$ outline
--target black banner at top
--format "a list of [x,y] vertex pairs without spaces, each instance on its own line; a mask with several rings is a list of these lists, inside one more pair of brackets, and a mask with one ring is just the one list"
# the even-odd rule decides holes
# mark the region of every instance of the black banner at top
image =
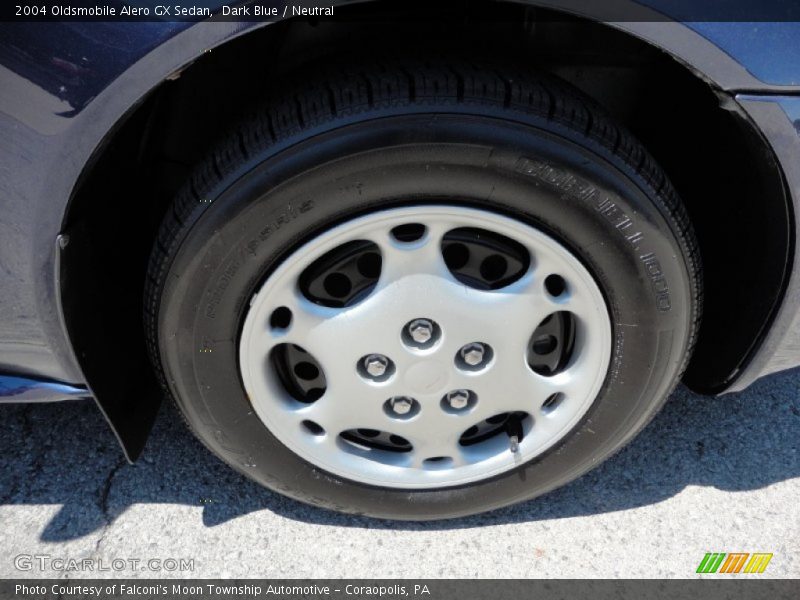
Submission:
[[712,1],[682,0],[398,0],[143,0],[12,0],[0,4],[0,21],[7,22],[85,22],[90,21],[125,22],[274,21],[290,18],[345,19],[361,16],[372,9],[386,11],[401,7],[404,19],[460,18],[466,15],[499,18],[492,8],[503,2],[530,6],[538,19],[560,19],[578,16],[606,22],[640,21],[645,22],[671,21],[694,22],[790,22],[800,21],[800,2],[781,0],[716,0]]

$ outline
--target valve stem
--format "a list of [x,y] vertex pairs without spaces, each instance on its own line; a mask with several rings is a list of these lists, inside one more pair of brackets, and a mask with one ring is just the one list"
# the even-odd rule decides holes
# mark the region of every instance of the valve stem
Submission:
[[519,453],[519,444],[523,436],[522,419],[522,415],[518,413],[512,413],[509,417],[506,423],[506,433],[509,439],[509,447],[510,451],[515,457],[515,459],[520,459],[521,457]]

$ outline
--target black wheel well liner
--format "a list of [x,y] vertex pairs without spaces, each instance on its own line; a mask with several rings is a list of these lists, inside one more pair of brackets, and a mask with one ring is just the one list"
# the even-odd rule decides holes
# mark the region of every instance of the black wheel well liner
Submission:
[[[260,28],[226,43],[192,63],[178,77],[165,81],[127,114],[96,153],[72,196],[62,229],[70,238],[61,258],[61,294],[68,333],[89,384],[131,459],[140,452],[162,397],[147,359],[141,322],[142,292],[148,259],[161,218],[194,165],[231,123],[269,92],[267,83],[280,82],[306,63],[336,60],[336,54],[374,56],[391,48],[392,55],[433,52],[440,56],[469,52],[493,55],[554,73],[592,96],[639,138],[666,171],[686,205],[699,240],[705,275],[705,315],[695,352],[684,379],[695,391],[723,392],[759,345],[785,289],[792,243],[791,204],[782,173],[769,144],[730,97],[715,89],[699,75],[648,43],[608,26],[505,3],[485,2],[477,19],[466,16],[457,23],[428,14],[424,23],[392,12],[377,20],[362,18],[372,5],[358,4],[346,8],[354,18],[333,21],[291,20]],[[254,63],[242,56],[267,56],[275,59]]]

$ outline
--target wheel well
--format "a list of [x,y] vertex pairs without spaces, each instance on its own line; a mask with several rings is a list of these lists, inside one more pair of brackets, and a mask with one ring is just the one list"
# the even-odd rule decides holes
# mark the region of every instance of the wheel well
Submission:
[[[585,91],[632,131],[665,169],[686,204],[699,237],[705,275],[705,320],[685,380],[698,391],[724,390],[757,343],[782,292],[789,242],[788,205],[781,172],[767,143],[731,101],[714,90],[696,74],[656,48],[614,28],[541,10],[488,1],[472,3],[456,22],[448,12],[426,7],[425,22],[413,19],[413,8],[397,8],[397,4],[357,4],[337,10],[337,20],[288,20],[251,32],[207,53],[151,93],[109,137],[76,188],[63,228],[78,250],[65,254],[62,267],[66,324],[91,386],[93,371],[115,361],[117,378],[150,378],[141,323],[141,299],[148,258],[162,216],[192,168],[229,125],[270,92],[270,85],[292,76],[298,67],[314,62],[336,60],[337,55],[456,55],[489,55],[553,73]],[[102,290],[117,300],[113,304],[91,299]]]

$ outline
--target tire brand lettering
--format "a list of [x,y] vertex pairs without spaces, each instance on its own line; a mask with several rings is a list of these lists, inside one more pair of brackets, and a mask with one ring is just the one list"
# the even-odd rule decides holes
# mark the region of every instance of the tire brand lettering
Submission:
[[595,209],[602,214],[607,221],[620,231],[628,242],[635,250],[639,250],[640,243],[643,239],[643,234],[639,231],[634,230],[628,231],[633,225],[632,220],[612,201],[607,197],[600,197],[595,205]]
[[262,242],[285,225],[297,218],[301,214],[308,212],[314,207],[314,200],[308,200],[297,206],[290,205],[281,213],[261,230],[258,237]]
[[610,376],[611,381],[617,380],[622,367],[624,354],[625,330],[621,327],[618,326],[618,333],[616,337],[613,360]]
[[[520,158],[515,167],[516,172],[534,177],[547,183],[567,194],[592,205],[597,212],[620,234],[633,249],[639,253],[644,242],[644,234],[637,229],[633,220],[611,197],[590,182],[559,167],[547,163],[524,158]],[[654,253],[650,252],[638,255],[651,281],[655,296],[657,309],[661,312],[666,312],[672,309],[668,285],[660,264]]]
[[209,301],[206,305],[205,316],[212,319],[216,317],[216,309],[231,280],[245,260],[245,252],[251,256],[255,256],[259,244],[267,239],[278,230],[298,217],[314,208],[314,200],[308,200],[296,206],[289,205],[259,232],[258,238],[247,243],[240,252],[238,256],[232,259],[226,267],[213,290]]
[[666,280],[662,272],[661,265],[653,252],[639,256],[643,263],[651,281],[651,284],[656,296],[656,304],[659,311],[666,312],[670,310],[671,306],[668,285]]
[[206,306],[205,315],[209,318],[214,319],[216,315],[216,309],[221,299],[231,280],[241,265],[241,259],[237,256],[230,261],[226,267],[211,294],[210,300]]
[[608,195],[586,180],[555,166],[545,163],[533,161],[523,157],[517,162],[516,171],[525,174],[534,176],[547,182],[566,193],[583,201],[593,203],[595,208],[611,225],[616,228],[634,249],[638,251],[643,239],[643,233],[632,228],[634,224],[630,217],[611,200]]

